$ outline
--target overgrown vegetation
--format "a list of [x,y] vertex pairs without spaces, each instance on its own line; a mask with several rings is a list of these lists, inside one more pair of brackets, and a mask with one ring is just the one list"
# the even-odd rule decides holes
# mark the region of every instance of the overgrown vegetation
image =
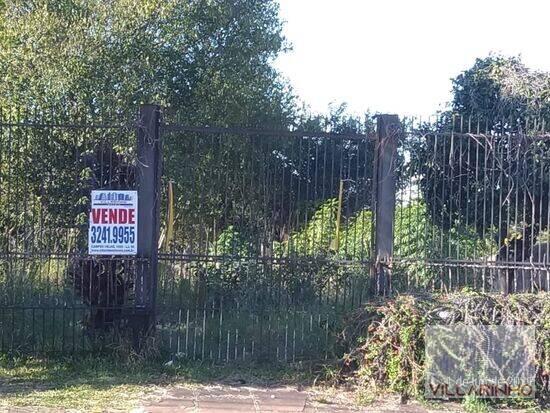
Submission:
[[[369,305],[353,314],[348,321],[346,327],[341,334],[340,339],[351,351],[341,361],[339,380],[352,380],[368,395],[383,394],[387,392],[396,392],[406,397],[422,398],[424,389],[424,330],[427,325],[443,324],[450,325],[458,323],[475,324],[501,324],[532,325],[536,327],[537,335],[537,399],[543,405],[549,402],[548,384],[550,368],[550,297],[546,294],[528,295],[528,294],[501,296],[463,291],[455,294],[440,296],[403,296]],[[468,403],[475,404],[472,399]]]
[[[329,279],[335,280],[366,276],[371,255],[373,223],[372,212],[366,208],[341,218],[339,226],[337,221],[339,204],[337,199],[333,198],[322,203],[312,211],[307,224],[289,234],[286,240],[273,242],[271,250],[275,258],[313,257],[318,261],[308,264],[303,262],[296,266],[291,278],[285,279],[288,294],[292,294],[292,285],[310,289],[311,297],[327,293],[322,291]],[[480,237],[473,228],[464,226],[441,230],[431,222],[426,206],[423,202],[417,200],[397,206],[394,229],[395,256],[404,260],[395,266],[394,278],[394,288],[398,291],[412,288],[410,284],[414,281],[414,286],[419,289],[433,287],[436,281],[444,282],[440,270],[426,265],[426,261],[442,259],[459,254],[463,259],[480,258],[489,259],[496,251],[497,245],[490,236]],[[238,227],[230,226],[213,241],[209,254],[225,257],[216,262],[200,264],[190,271],[198,271],[197,281],[201,279],[200,274],[209,274],[207,278],[215,284],[217,279],[226,293],[236,290],[243,292],[247,290],[247,279],[251,282],[250,288],[259,287],[259,280],[265,280],[265,266],[259,262],[241,257],[254,257],[257,252],[253,250],[254,239],[239,231]],[[358,263],[347,268],[337,265],[342,259]],[[270,267],[274,273],[280,267],[275,264]],[[289,271],[282,265],[280,270]],[[306,288],[304,282],[311,283]]]

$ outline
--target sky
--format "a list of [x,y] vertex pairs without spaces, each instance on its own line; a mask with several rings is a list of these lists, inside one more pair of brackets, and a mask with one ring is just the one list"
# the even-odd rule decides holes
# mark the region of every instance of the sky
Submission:
[[316,112],[326,112],[330,103],[347,103],[350,112],[359,114],[369,110],[380,113],[425,116],[432,114],[450,100],[451,79],[472,65],[476,57],[483,57],[492,52],[508,55],[520,55],[527,66],[540,70],[550,70],[550,29],[548,23],[550,12],[550,0],[286,0],[279,0],[281,19],[285,21],[284,34],[293,49],[277,59],[276,66],[290,82],[299,99]]

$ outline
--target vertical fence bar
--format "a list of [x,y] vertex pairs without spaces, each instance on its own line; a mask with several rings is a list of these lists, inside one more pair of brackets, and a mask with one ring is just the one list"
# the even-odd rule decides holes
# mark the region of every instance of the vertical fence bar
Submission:
[[393,253],[393,239],[396,193],[396,178],[395,170],[397,162],[397,138],[401,129],[398,115],[383,115],[377,116],[377,139],[375,147],[373,204],[375,228],[374,245],[375,260],[374,293],[378,295],[387,295],[391,293],[391,265]]
[[[137,128],[137,154],[138,170],[137,177],[138,203],[138,226],[137,269],[135,291],[136,314],[135,334],[148,330],[154,323],[154,318],[158,269],[158,244],[160,224],[160,198],[162,147],[160,132],[160,107],[156,105],[141,105],[139,113],[139,120]],[[140,337],[135,335],[134,340],[136,345]]]

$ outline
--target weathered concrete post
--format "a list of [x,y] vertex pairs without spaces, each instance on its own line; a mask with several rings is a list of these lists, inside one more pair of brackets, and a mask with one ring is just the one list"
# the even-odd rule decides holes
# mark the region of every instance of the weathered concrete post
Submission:
[[391,269],[393,252],[394,230],[394,222],[396,195],[396,183],[395,172],[397,157],[397,142],[401,127],[398,116],[385,114],[377,116],[377,136],[374,161],[374,176],[373,205],[375,230],[374,237],[375,272],[373,290],[376,295],[387,295],[391,293]]
[[143,332],[148,331],[154,324],[156,294],[158,271],[158,244],[160,225],[162,142],[160,131],[160,107],[156,105],[142,105],[140,108],[137,129],[137,171],[138,211],[138,225],[137,254],[135,292],[136,322]]

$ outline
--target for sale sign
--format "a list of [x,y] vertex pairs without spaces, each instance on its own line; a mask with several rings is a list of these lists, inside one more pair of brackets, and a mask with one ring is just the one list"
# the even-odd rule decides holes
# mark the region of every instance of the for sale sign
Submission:
[[89,234],[88,241],[90,255],[137,255],[137,191],[113,190],[94,190],[91,194],[91,208],[89,220]]

